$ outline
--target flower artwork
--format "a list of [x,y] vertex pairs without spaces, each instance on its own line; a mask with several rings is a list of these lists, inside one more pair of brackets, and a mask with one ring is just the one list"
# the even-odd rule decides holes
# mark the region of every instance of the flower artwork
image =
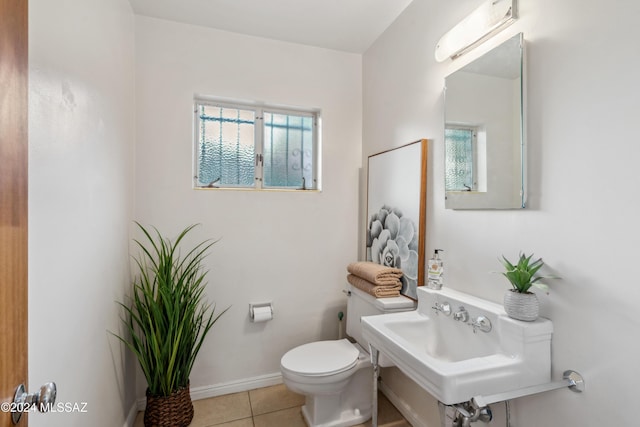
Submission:
[[427,140],[421,140],[400,147],[369,156],[368,163],[367,215],[366,234],[366,260],[372,262],[401,269],[403,273],[401,294],[417,300],[417,287],[424,284],[425,221],[426,203],[426,176]]
[[414,297],[413,292],[417,287],[418,271],[418,230],[414,221],[403,215],[400,209],[384,205],[377,212],[370,216],[367,234],[367,260],[390,267],[398,268],[403,270],[402,285],[402,293]]

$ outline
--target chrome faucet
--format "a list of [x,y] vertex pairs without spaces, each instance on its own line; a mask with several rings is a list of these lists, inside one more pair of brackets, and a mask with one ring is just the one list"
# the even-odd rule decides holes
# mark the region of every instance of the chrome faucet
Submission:
[[460,306],[458,311],[453,315],[454,320],[460,321],[464,323],[465,323],[469,320],[469,315],[464,306]]
[[471,324],[473,328],[473,332],[475,333],[477,329],[481,330],[483,332],[487,333],[491,331],[492,329],[492,325],[490,320],[486,317],[481,315],[476,318],[472,319]]
[[448,316],[451,314],[451,307],[449,303],[447,302],[441,303],[435,302],[435,305],[431,308],[435,310],[437,315],[439,311],[445,315]]

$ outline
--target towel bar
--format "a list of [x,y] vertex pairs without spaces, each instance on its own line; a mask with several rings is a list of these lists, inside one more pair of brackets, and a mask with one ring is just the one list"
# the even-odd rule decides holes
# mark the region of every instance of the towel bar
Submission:
[[581,374],[572,370],[568,370],[563,373],[563,380],[529,387],[517,390],[485,396],[476,396],[471,399],[471,403],[477,408],[482,408],[494,403],[510,400],[516,398],[554,390],[566,387],[575,392],[580,392],[584,391],[584,380]]

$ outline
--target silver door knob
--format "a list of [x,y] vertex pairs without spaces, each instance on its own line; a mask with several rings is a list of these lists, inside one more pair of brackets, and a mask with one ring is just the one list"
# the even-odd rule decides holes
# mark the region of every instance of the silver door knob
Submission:
[[57,392],[56,383],[50,382],[43,385],[40,389],[38,393],[27,393],[24,384],[20,384],[17,388],[14,397],[12,409],[12,421],[14,425],[19,422],[23,413],[34,408],[41,412],[46,412],[52,408],[55,403]]

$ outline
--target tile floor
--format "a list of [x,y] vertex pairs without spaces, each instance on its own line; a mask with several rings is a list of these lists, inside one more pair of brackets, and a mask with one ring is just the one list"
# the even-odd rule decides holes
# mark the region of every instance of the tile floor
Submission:
[[[304,402],[304,397],[290,391],[282,384],[274,386],[194,401],[194,418],[190,427],[306,427],[300,409]],[[410,427],[410,425],[384,395],[380,394],[379,401],[379,427]],[[143,412],[137,415],[134,427],[143,427]],[[365,423],[356,427],[366,427],[371,426],[371,420]]]

